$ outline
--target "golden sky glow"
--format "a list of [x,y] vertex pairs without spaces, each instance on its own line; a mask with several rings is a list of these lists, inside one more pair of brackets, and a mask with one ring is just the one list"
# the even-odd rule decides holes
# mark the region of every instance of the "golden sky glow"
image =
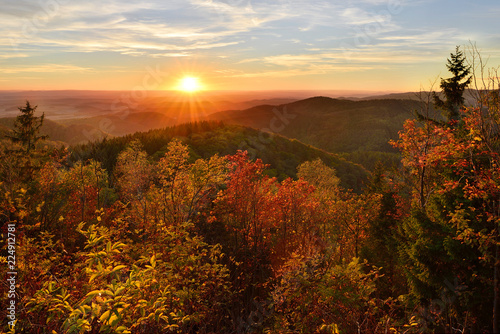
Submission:
[[318,1],[278,0],[270,2],[263,0],[149,0],[136,2],[121,0],[88,0],[83,2],[62,0],[3,1],[0,18],[0,89],[9,90],[30,89],[149,90],[175,89],[184,70],[203,74],[204,89],[227,90],[350,90],[401,91],[418,90],[440,76],[446,76],[446,59],[456,46],[474,41],[492,66],[500,65],[500,32],[497,28],[500,4],[497,0],[470,1],[458,0],[452,3],[439,0],[340,0]]

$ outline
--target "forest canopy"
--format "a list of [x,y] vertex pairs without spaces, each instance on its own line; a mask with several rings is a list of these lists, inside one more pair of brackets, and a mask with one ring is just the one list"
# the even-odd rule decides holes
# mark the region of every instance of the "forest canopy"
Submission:
[[[469,55],[457,48],[448,60],[449,78],[441,79],[440,91],[428,96],[433,108],[418,110],[390,144],[400,152],[400,165],[392,169],[380,163],[371,173],[343,158],[269,133],[263,146],[257,130],[215,122],[194,123],[66,148],[45,145],[46,138],[38,134],[44,120],[28,102],[20,110],[16,133],[0,142],[1,157],[0,166],[0,220],[3,239],[1,260],[6,269],[1,302],[6,308],[2,331],[34,333],[344,333],[499,332],[499,321],[500,170],[500,95],[497,75],[480,88],[474,78],[485,73],[486,67],[477,67],[470,57],[479,55],[474,47]],[[474,104],[469,106],[463,96],[469,88],[474,93]]]

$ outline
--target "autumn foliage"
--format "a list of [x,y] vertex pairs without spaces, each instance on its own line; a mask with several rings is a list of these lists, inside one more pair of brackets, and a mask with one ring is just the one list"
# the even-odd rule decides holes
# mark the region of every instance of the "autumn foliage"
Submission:
[[[295,293],[287,285],[291,276],[300,275],[300,269],[318,260],[328,266],[316,273],[312,281],[334,279],[329,267],[333,265],[358,290],[377,272],[355,259],[367,237],[367,225],[377,209],[377,196],[356,194],[340,189],[334,171],[323,165],[320,176],[303,166],[301,175],[306,178],[278,180],[265,174],[267,166],[259,160],[251,161],[245,151],[226,157],[213,156],[207,159],[192,159],[188,147],[175,139],[168,146],[165,154],[156,161],[147,155],[139,142],[132,142],[119,156],[114,170],[107,171],[95,160],[68,163],[64,152],[37,169],[29,184],[7,184],[18,189],[10,192],[4,185],[2,213],[3,224],[15,221],[21,232],[17,257],[21,274],[19,290],[23,306],[16,330],[42,333],[51,331],[71,333],[93,331],[115,333],[214,332],[255,331],[267,328],[279,331],[293,329],[283,321],[283,315],[291,313],[294,318],[301,317],[299,310],[275,303],[274,298],[290,298]],[[318,314],[303,324],[309,330],[343,328],[339,317],[321,320]],[[342,305],[343,312],[354,319],[362,316],[363,310],[339,295],[324,305]],[[305,179],[329,177],[333,177],[331,183],[313,185]],[[344,284],[327,288],[340,294]]]
[[[42,138],[31,141],[0,142],[1,155],[18,152],[0,162],[0,219],[2,236],[16,226],[16,250],[2,243],[2,266],[14,255],[18,272],[16,289],[17,319],[15,327],[2,323],[3,332],[40,333],[343,333],[495,332],[499,330],[500,308],[500,137],[500,113],[498,91],[482,93],[482,108],[459,108],[440,99],[440,108],[452,105],[443,118],[422,115],[406,122],[393,146],[401,151],[401,165],[394,170],[376,166],[362,192],[344,188],[335,168],[319,159],[299,164],[295,178],[284,176],[259,159],[251,159],[248,152],[234,149],[233,154],[195,154],[182,134],[158,148],[154,137],[129,138],[126,146],[115,152],[115,161],[97,156],[89,158],[96,146],[88,145],[86,155],[78,156],[79,150],[40,147]],[[444,80],[448,98],[458,102],[463,90],[455,90]],[[460,80],[468,83],[468,69],[462,67]],[[102,141],[101,146],[113,151],[117,146]],[[8,303],[7,294],[2,290],[1,305]],[[183,125],[180,131],[202,125]]]

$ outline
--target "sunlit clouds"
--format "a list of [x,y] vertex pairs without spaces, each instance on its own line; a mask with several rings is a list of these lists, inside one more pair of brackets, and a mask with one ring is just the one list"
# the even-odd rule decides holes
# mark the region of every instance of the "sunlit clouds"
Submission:
[[54,64],[41,64],[34,66],[15,66],[7,67],[9,66],[0,67],[0,72],[7,74],[20,73],[35,73],[70,72],[74,73],[91,71],[91,68],[85,68],[77,66],[70,65]]
[[[83,75],[90,89],[130,89],[136,85],[136,76],[117,76],[115,83],[110,85],[112,73],[140,73],[147,66],[160,66],[174,73],[178,72],[177,67],[193,63],[202,64],[211,70],[204,74],[214,83],[221,79],[218,89],[331,89],[356,88],[363,84],[356,80],[335,80],[337,73],[362,72],[373,82],[375,77],[384,82],[378,85],[390,89],[414,90],[434,72],[442,70],[446,58],[456,45],[463,45],[472,39],[481,48],[490,50],[495,61],[500,49],[500,34],[491,28],[496,24],[497,17],[490,13],[499,11],[500,4],[492,0],[475,3],[456,1],[452,9],[438,1],[368,0],[330,1],[281,0],[271,2],[252,0],[180,0],[166,1],[154,0],[137,2],[120,0],[74,2],[66,0],[21,0],[2,4],[0,35],[0,65],[3,75],[1,89],[60,89],[68,83],[60,78],[61,72]],[[384,80],[396,76],[396,72],[405,72],[416,79],[414,87],[402,87],[397,83]],[[31,83],[23,82],[15,75],[33,69],[34,79]],[[260,78],[254,84],[249,80],[239,81],[235,78]],[[176,79],[173,75],[167,85],[176,86]],[[101,82],[103,71],[107,77],[105,88]],[[306,75],[316,76],[309,82],[303,80]],[[36,78],[36,72],[45,74]]]

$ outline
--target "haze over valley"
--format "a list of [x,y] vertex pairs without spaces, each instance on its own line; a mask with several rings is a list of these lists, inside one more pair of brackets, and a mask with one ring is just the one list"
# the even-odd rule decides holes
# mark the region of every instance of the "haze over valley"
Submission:
[[[28,100],[39,106],[39,112],[45,114],[47,122],[51,124],[50,128],[60,128],[60,131],[45,129],[53,140],[73,144],[100,138],[118,136],[195,121],[210,120],[222,120],[227,122],[249,126],[259,129],[269,128],[274,109],[287,109],[295,113],[295,109],[300,108],[299,114],[312,116],[309,127],[302,129],[302,133],[322,132],[322,126],[328,127],[329,123],[322,124],[315,130],[310,127],[317,123],[317,114],[324,114],[345,119],[346,115],[360,120],[370,112],[367,108],[373,107],[374,117],[399,117],[398,124],[403,120],[412,116],[412,110],[419,106],[415,101],[398,102],[394,100],[379,102],[361,102],[361,100],[371,100],[386,99],[385,95],[371,95],[367,92],[297,91],[241,92],[205,92],[192,96],[170,91],[148,91],[143,98],[134,98],[129,91],[43,91],[9,92],[0,92],[0,122],[3,126],[12,127],[14,118],[18,113],[18,107]],[[302,120],[294,118],[286,133],[293,133]],[[301,106],[307,102],[293,104],[300,100],[306,100],[318,96],[317,103]],[[417,93],[400,94],[399,99],[417,99]],[[73,137],[64,134],[64,128],[70,128]],[[401,113],[400,115],[387,115],[383,111]],[[396,131],[400,128],[391,129],[387,131]],[[352,131],[345,126],[344,131]],[[376,116],[377,111],[383,113]],[[303,134],[299,139],[305,139]]]

